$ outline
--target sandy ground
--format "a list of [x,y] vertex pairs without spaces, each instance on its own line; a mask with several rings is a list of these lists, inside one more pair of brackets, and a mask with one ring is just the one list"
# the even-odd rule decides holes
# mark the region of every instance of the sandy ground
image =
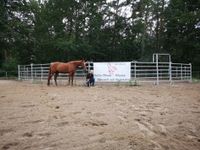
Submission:
[[166,84],[157,86],[153,85],[130,86],[120,85],[122,86],[110,85],[98,85],[89,88],[82,86],[73,86],[73,87],[61,85],[57,87],[53,85],[47,88],[46,84],[32,84],[28,82],[9,81],[1,80],[0,83],[0,149],[4,150],[8,149],[25,150],[144,150],[200,150],[200,84],[190,84],[192,83],[170,85]]

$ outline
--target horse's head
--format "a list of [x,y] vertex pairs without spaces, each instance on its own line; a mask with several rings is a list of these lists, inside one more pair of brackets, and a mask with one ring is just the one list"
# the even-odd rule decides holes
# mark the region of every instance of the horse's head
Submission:
[[86,63],[85,60],[81,60],[81,64],[79,65],[85,70],[83,71],[87,71]]
[[87,71],[86,63],[84,59],[79,61],[79,66],[85,70],[83,71]]
[[83,71],[87,71],[86,63],[85,60],[74,60],[76,61],[71,61],[67,63],[73,65],[74,69],[79,68],[81,68],[85,70]]

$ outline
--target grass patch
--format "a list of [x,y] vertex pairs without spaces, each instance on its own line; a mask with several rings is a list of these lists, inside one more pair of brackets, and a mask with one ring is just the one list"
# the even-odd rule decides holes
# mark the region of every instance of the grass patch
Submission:
[[198,78],[193,78],[192,81],[194,83],[200,83],[200,79]]
[[128,85],[131,86],[139,86],[139,82],[138,84],[137,80],[129,80]]

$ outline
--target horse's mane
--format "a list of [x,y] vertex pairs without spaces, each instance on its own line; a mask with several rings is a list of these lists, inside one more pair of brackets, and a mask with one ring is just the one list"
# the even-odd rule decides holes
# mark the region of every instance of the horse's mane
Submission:
[[69,63],[80,63],[85,61],[83,60],[74,60],[72,61],[67,62]]

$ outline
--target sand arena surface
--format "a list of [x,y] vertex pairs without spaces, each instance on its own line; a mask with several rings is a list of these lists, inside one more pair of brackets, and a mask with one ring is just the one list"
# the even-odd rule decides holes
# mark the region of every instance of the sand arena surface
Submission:
[[73,87],[60,85],[59,87],[53,86],[47,87],[46,84],[32,84],[27,82],[9,81],[0,80],[0,149],[4,150],[8,149],[23,150],[112,150],[184,150],[200,150],[200,84],[193,84],[189,83],[185,84],[163,85],[156,86],[152,85],[133,86],[99,85],[89,88],[81,86],[75,86]]

